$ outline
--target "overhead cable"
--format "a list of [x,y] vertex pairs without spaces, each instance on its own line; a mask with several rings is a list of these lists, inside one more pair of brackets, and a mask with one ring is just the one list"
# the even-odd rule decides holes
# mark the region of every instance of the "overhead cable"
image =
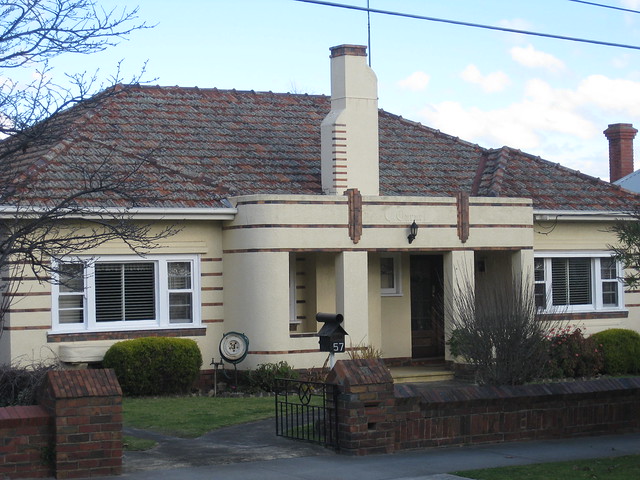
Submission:
[[582,0],[568,0],[573,2],[578,3],[612,9],[622,11],[634,13],[640,13],[640,11],[626,8],[603,4]]
[[604,46],[640,50],[640,46],[616,43],[565,36],[508,28],[444,19],[413,14],[362,7],[331,2],[318,0],[293,0],[300,2],[320,5],[340,8],[393,16],[409,18],[457,25],[520,34],[555,39],[586,43]]

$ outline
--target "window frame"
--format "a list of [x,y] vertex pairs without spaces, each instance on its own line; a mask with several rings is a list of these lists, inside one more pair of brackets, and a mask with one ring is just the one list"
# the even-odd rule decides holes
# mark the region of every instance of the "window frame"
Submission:
[[[535,252],[533,261],[543,259],[544,280],[534,280],[535,285],[544,285],[546,296],[545,307],[542,308],[542,312],[557,313],[558,309],[568,313],[620,311],[625,310],[624,297],[624,285],[622,279],[623,273],[621,263],[616,261],[616,279],[606,279],[602,277],[601,263],[603,259],[609,260],[612,256],[610,252],[599,251],[566,252],[558,251],[548,251],[544,252]],[[591,303],[572,305],[553,305],[552,272],[552,260],[560,258],[590,258],[590,268],[589,279],[591,291]],[[603,301],[603,283],[617,283],[616,293],[618,301],[618,305],[605,305]]]
[[[400,254],[380,254],[380,281],[381,279],[380,292],[381,296],[403,296],[402,285],[401,258]],[[392,263],[394,287],[390,288],[382,288],[382,259],[390,259]]]
[[[143,330],[148,329],[164,329],[187,328],[201,326],[200,290],[201,285],[200,264],[199,254],[177,254],[175,255],[147,255],[143,257],[136,255],[119,255],[85,256],[67,257],[51,263],[82,263],[84,267],[83,321],[76,323],[60,323],[60,303],[59,298],[69,294],[61,291],[58,274],[53,275],[52,292],[52,333],[61,333]],[[155,276],[154,285],[156,318],[148,320],[139,320],[97,321],[96,316],[95,283],[95,265],[107,263],[121,264],[154,262]],[[191,287],[189,291],[192,296],[192,320],[188,322],[170,323],[170,294],[173,290],[169,288],[168,264],[173,262],[188,262],[191,266]]]

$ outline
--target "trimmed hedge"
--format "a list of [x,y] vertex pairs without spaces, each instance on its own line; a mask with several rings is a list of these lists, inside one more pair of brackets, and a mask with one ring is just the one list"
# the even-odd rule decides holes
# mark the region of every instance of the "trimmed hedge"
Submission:
[[609,329],[593,334],[591,337],[597,345],[601,346],[604,354],[604,366],[603,373],[613,375],[635,374],[640,373],[640,334],[634,330],[624,329]]
[[198,376],[202,361],[202,355],[195,341],[181,338],[150,337],[123,341],[116,343],[106,352],[103,362],[104,368],[113,368],[125,395],[134,396],[156,395],[186,393],[193,385]]

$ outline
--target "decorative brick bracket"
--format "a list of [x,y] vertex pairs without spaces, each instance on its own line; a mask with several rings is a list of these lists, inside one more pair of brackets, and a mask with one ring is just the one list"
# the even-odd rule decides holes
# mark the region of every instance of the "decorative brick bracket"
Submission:
[[357,188],[347,189],[345,193],[348,199],[349,219],[349,235],[355,245],[358,243],[362,235],[362,196]]

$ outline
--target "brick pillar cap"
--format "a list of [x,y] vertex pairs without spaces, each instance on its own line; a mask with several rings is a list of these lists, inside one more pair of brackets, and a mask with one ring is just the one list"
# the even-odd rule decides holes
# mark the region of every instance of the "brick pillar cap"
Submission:
[[65,398],[90,397],[122,396],[122,391],[113,369],[85,369],[83,370],[57,370],[49,371],[47,375],[47,381],[50,387],[53,397],[58,399]]
[[390,372],[381,359],[356,359],[352,360],[338,360],[327,377],[327,382],[344,386],[364,385],[375,384],[393,384],[393,379]]

